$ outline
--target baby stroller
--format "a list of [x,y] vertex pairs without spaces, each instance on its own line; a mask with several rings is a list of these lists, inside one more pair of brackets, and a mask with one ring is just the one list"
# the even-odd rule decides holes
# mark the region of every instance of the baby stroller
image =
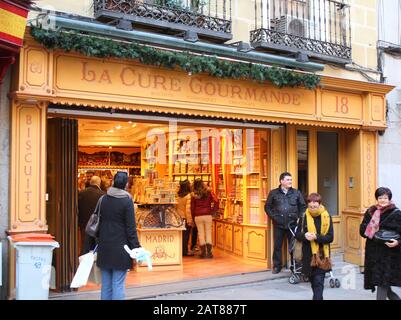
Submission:
[[310,279],[306,276],[302,274],[302,263],[296,261],[294,257],[294,253],[295,241],[296,241],[295,236],[297,229],[297,224],[292,222],[288,226],[291,234],[291,238],[289,242],[289,248],[288,248],[290,256],[290,269],[291,275],[289,279],[289,283],[292,284],[297,284],[302,281],[307,283]]
[[[297,284],[301,282],[308,282],[310,279],[301,272],[302,268],[302,263],[295,261],[293,253],[294,252],[295,242],[296,241],[295,236],[297,229],[297,225],[289,223],[289,229],[292,236],[289,242],[290,265],[291,277],[290,275],[289,282],[291,284]],[[329,273],[329,284],[331,288],[340,288],[341,284],[340,280],[334,276],[332,269]]]

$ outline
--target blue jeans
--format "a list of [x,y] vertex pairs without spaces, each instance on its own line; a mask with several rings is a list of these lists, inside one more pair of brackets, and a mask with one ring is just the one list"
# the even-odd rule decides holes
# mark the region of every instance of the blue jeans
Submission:
[[101,300],[125,300],[125,281],[127,273],[127,270],[103,269],[101,269],[102,280],[101,293]]

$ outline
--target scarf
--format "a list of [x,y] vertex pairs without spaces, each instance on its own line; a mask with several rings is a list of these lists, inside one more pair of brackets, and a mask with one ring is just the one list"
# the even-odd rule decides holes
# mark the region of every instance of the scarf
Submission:
[[[315,218],[321,215],[321,226],[320,235],[326,235],[330,228],[330,216],[324,206],[320,206],[320,208],[316,210],[312,210],[306,209],[305,213],[307,222],[307,228],[308,232],[317,234],[317,229],[315,223]],[[324,270],[331,270],[331,265],[329,244],[323,244],[323,260],[321,259],[319,249],[319,244],[314,240],[310,241],[312,253],[311,267],[318,267]]]
[[126,197],[132,198],[131,194],[126,191],[125,190],[113,187],[110,187],[107,192],[107,196],[108,195],[112,197],[119,198],[128,198]]
[[364,234],[370,239],[374,239],[373,238],[375,234],[379,229],[380,227],[380,219],[383,212],[387,209],[391,208],[395,204],[391,202],[389,205],[385,206],[375,205],[377,206],[373,207],[375,210],[369,223],[366,229]]

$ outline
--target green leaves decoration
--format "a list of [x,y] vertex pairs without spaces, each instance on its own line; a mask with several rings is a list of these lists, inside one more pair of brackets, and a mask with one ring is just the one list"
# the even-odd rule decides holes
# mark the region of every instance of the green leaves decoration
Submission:
[[171,69],[179,68],[191,74],[205,73],[214,77],[230,79],[250,79],[261,83],[268,81],[278,87],[304,87],[308,89],[315,89],[320,83],[321,77],[315,74],[307,73],[302,73],[276,67],[244,62],[234,62],[220,59],[216,56],[197,55],[186,52],[171,51],[150,47],[133,42],[129,42],[117,41],[96,36],[72,31],[68,32],[48,30],[32,26],[30,31],[33,38],[49,50],[58,49],[68,52],[74,51],[83,55],[101,58],[117,58],[138,60],[143,64],[161,67]]

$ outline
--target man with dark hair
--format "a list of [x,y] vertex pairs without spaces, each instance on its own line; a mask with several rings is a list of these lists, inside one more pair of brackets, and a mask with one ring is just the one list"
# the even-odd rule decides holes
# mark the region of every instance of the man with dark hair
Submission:
[[91,184],[90,182],[92,177],[96,174],[95,173],[94,171],[86,171],[85,176],[86,176],[85,187],[86,188],[88,188]]
[[288,228],[291,226],[295,226],[299,217],[301,217],[305,211],[306,205],[303,197],[300,191],[292,188],[292,177],[290,173],[285,172],[280,175],[280,186],[276,189],[270,191],[265,206],[265,213],[272,219],[274,228],[274,241],[273,264],[273,273],[275,274],[280,272],[282,267],[281,254],[282,245],[284,237],[286,236],[289,242],[292,235]]
[[91,176],[88,187],[80,191],[78,195],[78,224],[80,232],[81,238],[81,255],[89,252],[95,245],[95,239],[86,234],[85,231],[86,226],[91,215],[94,211],[99,199],[105,194],[100,188],[101,179],[97,176]]

